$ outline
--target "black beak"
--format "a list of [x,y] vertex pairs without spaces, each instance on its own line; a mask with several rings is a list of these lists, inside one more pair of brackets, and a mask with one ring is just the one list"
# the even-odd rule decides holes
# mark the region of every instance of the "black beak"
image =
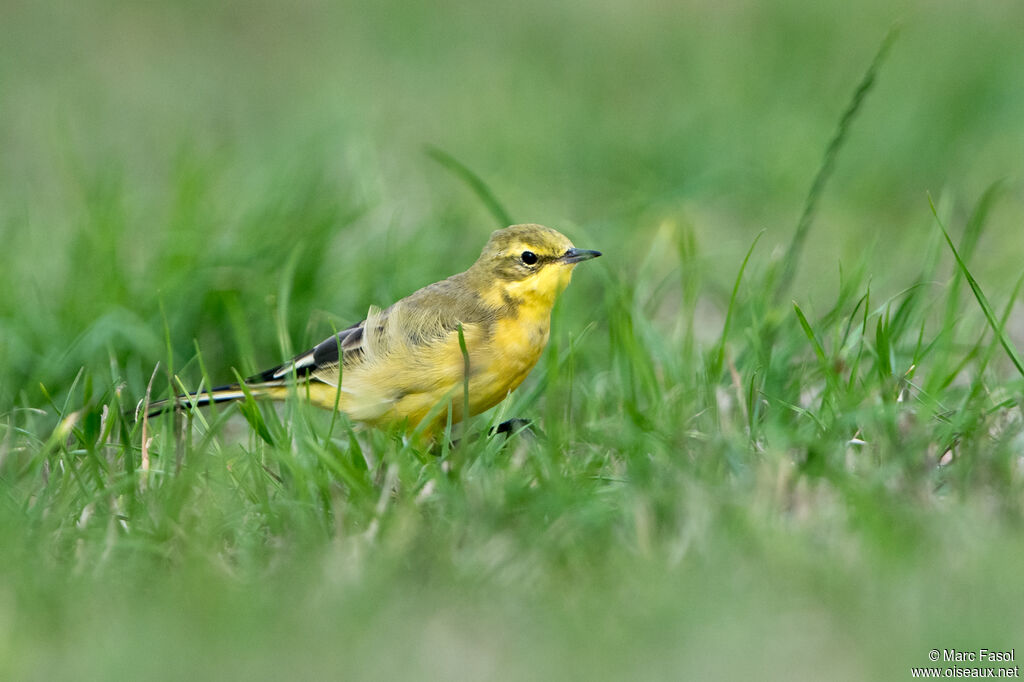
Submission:
[[573,264],[601,256],[601,252],[594,250],[589,250],[573,248],[569,248],[563,256],[558,259],[561,263]]

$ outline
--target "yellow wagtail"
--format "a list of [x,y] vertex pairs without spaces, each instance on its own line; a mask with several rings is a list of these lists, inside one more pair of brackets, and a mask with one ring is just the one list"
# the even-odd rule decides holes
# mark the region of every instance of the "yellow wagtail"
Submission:
[[[467,270],[421,289],[382,310],[372,307],[366,319],[329,338],[291,360],[245,380],[245,387],[253,397],[284,399],[294,378],[302,385],[297,394],[324,408],[337,408],[357,422],[381,426],[403,423],[410,432],[429,416],[422,432],[428,437],[447,421],[447,409],[451,409],[453,423],[462,420],[466,366],[458,336],[461,326],[469,360],[468,401],[470,415],[490,409],[517,388],[536,363],[549,338],[550,316],[556,297],[569,283],[575,264],[602,255],[598,251],[578,249],[561,233],[537,224],[521,224],[493,232],[477,261]],[[152,415],[169,409],[244,399],[245,393],[238,383],[151,404],[148,412]]]

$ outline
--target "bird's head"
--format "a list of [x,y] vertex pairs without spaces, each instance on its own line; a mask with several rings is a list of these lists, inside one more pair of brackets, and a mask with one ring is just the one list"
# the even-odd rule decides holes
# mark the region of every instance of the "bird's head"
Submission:
[[494,231],[471,270],[480,284],[480,291],[491,294],[488,298],[499,298],[504,304],[527,302],[551,306],[556,296],[568,285],[575,264],[602,255],[598,251],[578,249],[564,235],[553,229],[537,224],[521,224]]

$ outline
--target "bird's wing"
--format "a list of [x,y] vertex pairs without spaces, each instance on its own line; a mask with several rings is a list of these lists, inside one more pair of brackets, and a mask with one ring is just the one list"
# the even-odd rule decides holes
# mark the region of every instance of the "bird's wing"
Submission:
[[474,295],[469,295],[454,277],[421,289],[384,310],[372,306],[366,319],[343,330],[283,364],[250,378],[249,383],[281,383],[293,376],[336,386],[341,372],[381,364],[388,358],[417,356],[420,349],[431,346],[457,332],[459,325],[487,325],[495,319],[496,311],[487,306]]
[[356,362],[363,353],[362,347],[367,320],[363,320],[324,340],[311,349],[296,356],[291,360],[247,379],[247,383],[280,383],[294,376],[299,379],[317,379],[323,381],[322,375],[329,374],[332,370],[336,375],[342,357],[345,364]]

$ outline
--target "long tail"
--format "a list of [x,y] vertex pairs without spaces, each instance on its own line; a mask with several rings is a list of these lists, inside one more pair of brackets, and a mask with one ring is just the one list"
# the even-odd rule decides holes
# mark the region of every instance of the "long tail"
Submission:
[[[152,417],[169,411],[187,409],[194,405],[200,407],[245,399],[246,393],[238,383],[234,383],[199,392],[179,394],[173,398],[161,400],[150,403],[146,409],[146,417]],[[284,380],[276,381],[262,381],[251,384],[246,381],[246,390],[254,397],[283,398],[287,393]],[[259,381],[261,377],[257,375],[254,380]],[[140,411],[144,406],[140,404]]]

